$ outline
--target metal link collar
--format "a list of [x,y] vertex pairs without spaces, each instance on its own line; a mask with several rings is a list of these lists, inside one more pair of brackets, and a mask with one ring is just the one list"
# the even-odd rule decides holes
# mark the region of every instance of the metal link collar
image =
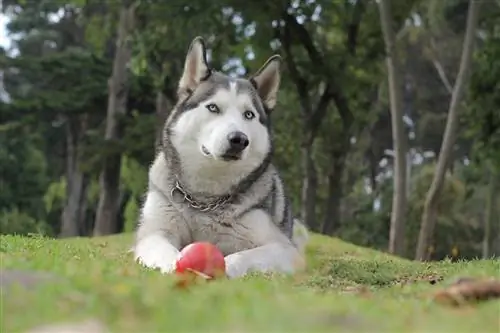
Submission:
[[195,209],[199,210],[203,212],[213,211],[219,208],[227,203],[231,199],[231,195],[227,195],[220,198],[212,202],[206,203],[202,203],[198,202],[192,198],[192,196],[187,193],[180,184],[177,180],[175,185],[172,189],[170,194],[173,200],[174,199],[174,195],[177,191],[182,197],[182,201],[187,202],[189,206]]

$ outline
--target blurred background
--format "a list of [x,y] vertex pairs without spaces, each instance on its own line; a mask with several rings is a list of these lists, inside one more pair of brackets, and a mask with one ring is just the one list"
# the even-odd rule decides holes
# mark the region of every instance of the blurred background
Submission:
[[[196,36],[203,36],[209,49],[209,60],[212,66],[232,75],[251,75],[275,52],[283,57],[283,75],[278,105],[273,115],[276,149],[275,164],[282,170],[295,212],[313,231],[410,258],[433,260],[500,256],[500,0],[480,1],[480,9],[473,10],[469,0],[294,0],[280,1],[201,0],[181,1],[37,0],[3,0],[0,21],[0,229],[1,234],[44,235],[51,237],[97,236],[134,231],[147,183],[147,171],[158,147],[162,123],[176,101],[176,87],[190,41]],[[457,125],[446,150],[441,148],[449,113]],[[436,173],[439,158],[443,158],[441,172]]]

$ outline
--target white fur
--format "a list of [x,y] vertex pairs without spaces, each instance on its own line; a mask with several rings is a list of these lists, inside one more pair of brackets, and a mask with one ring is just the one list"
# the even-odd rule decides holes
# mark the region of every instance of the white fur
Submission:
[[174,263],[179,254],[179,250],[181,239],[177,239],[170,237],[170,241],[162,231],[163,222],[168,215],[169,211],[169,206],[160,194],[154,191],[149,191],[142,209],[142,220],[150,223],[142,223],[137,232],[137,243],[135,249],[135,259],[147,267],[154,268],[159,268],[161,272],[166,273],[172,272]]
[[261,210],[253,210],[245,215],[238,225],[244,226],[244,237],[251,239],[260,245],[254,248],[237,252],[229,255],[225,257],[228,277],[233,278],[240,277],[250,272],[255,271],[263,272],[278,271],[285,273],[292,273],[303,265],[303,260],[299,251],[291,243],[288,239],[276,226],[265,212]]
[[175,260],[178,258],[179,252],[161,233],[154,233],[138,241],[135,250],[135,260],[147,267],[154,268],[159,268],[162,273],[170,273],[174,271],[175,267]]
[[[187,186],[193,188],[195,183],[197,191],[213,193],[217,195],[225,193],[234,185],[238,183],[261,163],[270,149],[269,134],[264,125],[259,122],[257,111],[253,108],[250,97],[246,94],[238,94],[233,83],[228,90],[222,89],[196,108],[182,115],[173,128],[173,134],[172,141],[178,152],[181,160],[194,162],[183,165],[183,173],[188,183]],[[248,137],[250,144],[243,152],[241,159],[236,161],[224,161],[219,158],[228,148],[228,134],[234,131],[241,131]],[[220,108],[221,114],[215,114],[208,111],[206,105],[214,103]],[[244,118],[244,112],[248,110],[254,112],[256,117],[250,120]],[[205,156],[201,149],[202,145],[210,152],[210,156]]]

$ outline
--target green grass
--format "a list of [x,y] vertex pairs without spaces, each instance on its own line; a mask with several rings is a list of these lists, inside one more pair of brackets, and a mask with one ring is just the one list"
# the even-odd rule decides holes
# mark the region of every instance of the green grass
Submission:
[[[95,319],[101,321],[114,332],[500,332],[500,302],[493,301],[464,309],[451,308],[431,302],[429,294],[459,277],[468,276],[500,276],[500,262],[492,260],[453,263],[449,262],[425,263],[412,262],[322,236],[313,236],[308,249],[308,269],[293,277],[273,276],[255,276],[231,281],[221,280],[183,290],[173,288],[173,278],[145,269],[134,263],[128,249],[131,243],[130,234],[103,238],[60,240],[6,236],[0,238],[1,269],[48,271],[61,278],[29,290],[11,287],[2,291],[0,332],[18,332],[44,324]],[[436,277],[444,279],[434,284],[428,281]],[[355,292],[360,286],[369,292]]]

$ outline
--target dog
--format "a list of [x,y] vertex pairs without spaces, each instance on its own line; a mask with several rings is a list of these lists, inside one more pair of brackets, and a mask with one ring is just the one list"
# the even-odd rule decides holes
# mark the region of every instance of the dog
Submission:
[[225,256],[226,273],[229,278],[241,277],[251,272],[264,272],[292,274],[305,266],[304,248],[308,239],[308,230],[299,220],[293,217],[289,200],[286,196],[282,179],[272,163],[273,145],[270,123],[270,117],[276,104],[280,81],[280,55],[274,55],[250,78],[233,78],[211,68],[207,62],[205,41],[200,37],[195,37],[189,46],[177,92],[177,102],[164,124],[162,146],[149,170],[148,188],[144,202],[141,207],[133,250],[135,261],[146,267],[158,269],[163,273],[172,273],[175,269],[175,262],[182,248],[195,241],[208,241],[217,246]]

